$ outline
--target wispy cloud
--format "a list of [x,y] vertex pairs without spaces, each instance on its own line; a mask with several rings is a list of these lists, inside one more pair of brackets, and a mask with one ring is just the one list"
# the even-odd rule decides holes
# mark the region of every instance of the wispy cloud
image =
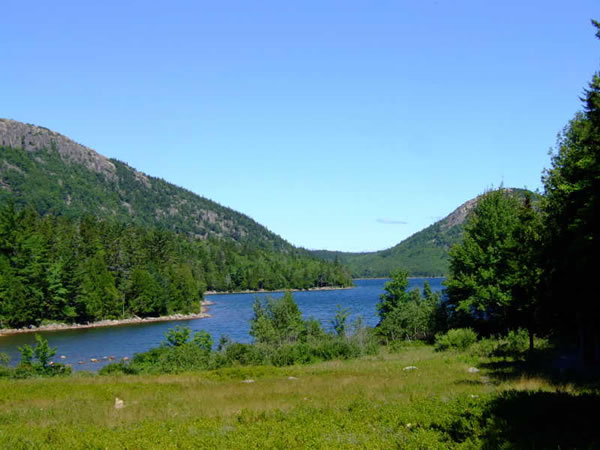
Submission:
[[375,220],[377,221],[377,222],[382,224],[399,225],[405,225],[409,223],[405,221],[391,219],[387,218],[379,218]]

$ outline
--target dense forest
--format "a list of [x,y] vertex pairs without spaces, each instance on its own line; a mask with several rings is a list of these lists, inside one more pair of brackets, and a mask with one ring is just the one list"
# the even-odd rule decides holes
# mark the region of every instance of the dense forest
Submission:
[[215,238],[199,239],[165,230],[104,220],[88,215],[78,219],[49,214],[41,216],[32,207],[19,210],[9,200],[0,207],[0,321],[2,327],[15,327],[40,324],[43,320],[79,323],[104,319],[199,312],[203,293],[206,289],[219,291],[348,286],[352,281],[346,269],[338,264],[325,262],[299,253],[272,252],[256,245]]

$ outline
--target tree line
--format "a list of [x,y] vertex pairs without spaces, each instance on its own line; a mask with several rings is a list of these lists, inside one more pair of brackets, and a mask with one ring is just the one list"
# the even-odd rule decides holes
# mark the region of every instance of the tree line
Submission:
[[[522,202],[504,190],[490,191],[478,204],[467,225],[464,242],[451,251],[451,275],[447,281],[449,302],[453,309],[458,323],[472,325],[486,332],[506,332],[520,327],[528,330],[532,347],[534,334],[558,337],[565,343],[577,344],[581,358],[600,361],[600,304],[594,280],[596,273],[594,262],[600,250],[600,226],[598,218],[600,209],[600,77],[597,72],[582,96],[583,111],[577,113],[560,134],[552,158],[550,168],[543,172],[544,195],[538,208],[526,197]],[[600,31],[600,23],[593,21],[594,26]]]
[[259,247],[216,238],[198,239],[164,230],[108,221],[91,216],[72,218],[48,214],[41,217],[33,208],[18,209],[9,200],[0,207],[0,319],[2,327],[18,327],[41,324],[45,321],[79,323],[136,316],[140,317],[199,312],[204,291],[219,291],[350,286],[352,281],[346,269],[339,264],[329,263],[294,253],[275,252]]
[[[515,334],[520,329],[527,330],[531,350],[536,335],[558,339],[562,344],[577,347],[581,359],[600,362],[600,307],[595,280],[597,270],[594,262],[600,252],[600,75],[596,73],[582,95],[583,110],[577,113],[560,134],[551,159],[551,167],[542,173],[544,192],[542,198],[534,203],[530,194],[502,188],[486,192],[468,216],[462,241],[450,250],[450,274],[445,283],[447,299],[444,303],[419,300],[419,295],[406,293],[405,273],[398,272],[388,284],[380,306],[381,321],[378,327],[380,333],[389,335],[399,330],[406,334],[407,324],[426,338],[445,330],[435,319],[444,318],[446,330],[471,328],[482,336]],[[596,36],[600,39],[600,23],[592,21],[597,30]]]

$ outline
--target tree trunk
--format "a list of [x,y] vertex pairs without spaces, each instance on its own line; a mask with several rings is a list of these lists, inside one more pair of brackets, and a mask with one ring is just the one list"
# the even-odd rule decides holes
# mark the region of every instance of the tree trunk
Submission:
[[534,347],[534,334],[533,330],[529,329],[528,331],[529,333],[529,352],[532,353],[533,353]]

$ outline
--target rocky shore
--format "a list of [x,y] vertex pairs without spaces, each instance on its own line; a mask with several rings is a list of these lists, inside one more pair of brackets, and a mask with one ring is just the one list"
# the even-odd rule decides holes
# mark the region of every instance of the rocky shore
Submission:
[[208,301],[203,301],[200,313],[186,314],[176,314],[165,316],[140,318],[136,317],[124,319],[106,320],[85,324],[71,324],[59,323],[42,325],[37,327],[12,329],[0,329],[0,336],[43,331],[57,331],[75,329],[98,328],[103,327],[156,322],[187,320],[191,320],[212,317],[206,311],[208,306],[215,303]]
[[303,289],[287,289],[267,290],[263,289],[257,290],[226,291],[208,291],[204,292],[204,295],[223,295],[232,294],[269,293],[284,292],[289,291],[294,292],[317,291],[342,290],[352,289],[356,286],[340,287],[331,287],[322,287]]

